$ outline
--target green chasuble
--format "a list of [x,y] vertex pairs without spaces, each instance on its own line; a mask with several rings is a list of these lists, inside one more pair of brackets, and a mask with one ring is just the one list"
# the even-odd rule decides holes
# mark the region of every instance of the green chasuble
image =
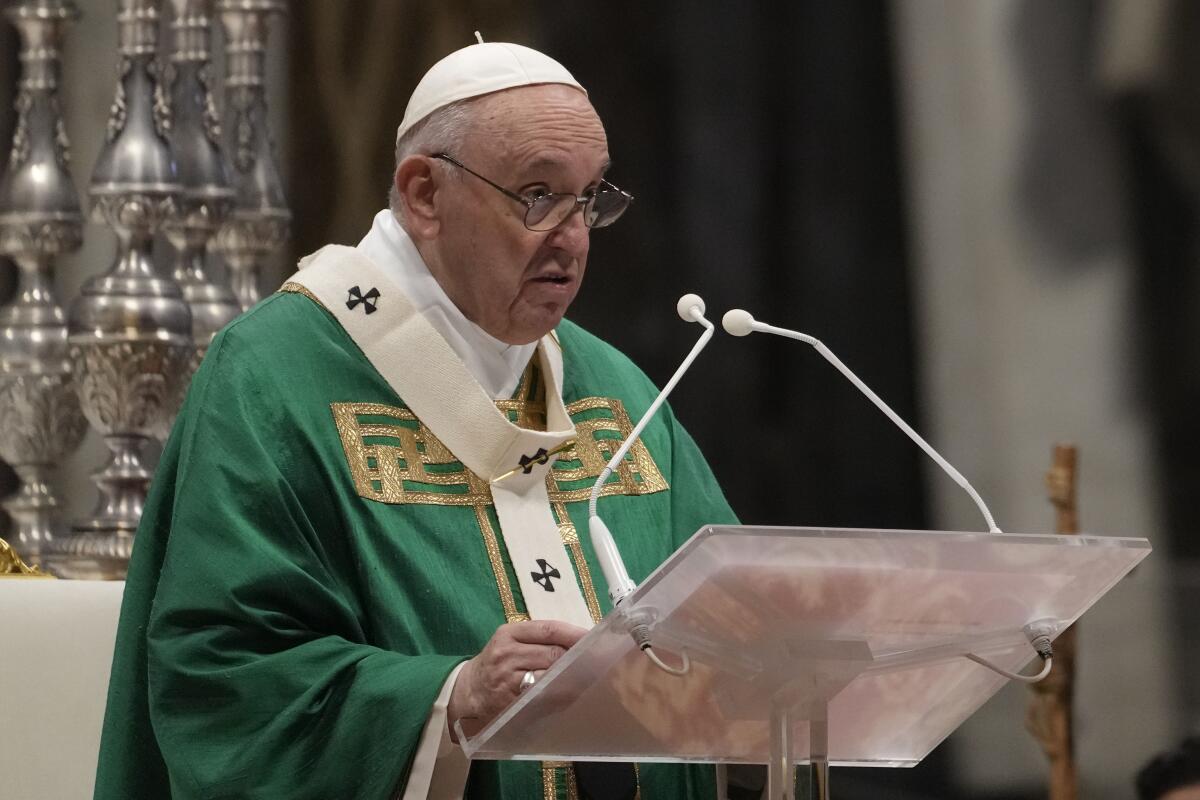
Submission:
[[[139,798],[384,799],[403,796],[425,722],[450,672],[479,651],[500,624],[527,618],[531,606],[514,567],[489,480],[474,473],[383,376],[370,347],[347,331],[346,314],[386,309],[397,290],[351,275],[337,300],[296,282],[258,305],[215,337],[162,454],[139,529],[121,613],[95,793],[104,800]],[[578,584],[593,621],[608,611],[607,589],[586,532],[587,494],[606,461],[657,395],[653,384],[624,356],[566,320],[543,343],[515,398],[494,405],[521,428],[546,429],[546,384],[557,393],[543,348],[561,348],[561,403],[574,426],[575,444],[544,470],[544,496],[568,563],[552,565]],[[606,486],[599,505],[635,581],[642,580],[703,524],[736,521],[694,441],[665,407]],[[467,798],[566,798],[578,796],[571,767],[540,762],[477,762],[470,765]],[[643,800],[715,797],[712,765],[646,765],[637,769]]]

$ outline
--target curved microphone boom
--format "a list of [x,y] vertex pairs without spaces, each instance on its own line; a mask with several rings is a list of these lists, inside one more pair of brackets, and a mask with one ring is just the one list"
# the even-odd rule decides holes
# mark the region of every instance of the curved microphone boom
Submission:
[[598,498],[604,484],[624,457],[689,367],[714,334],[715,327],[704,315],[705,303],[697,294],[686,294],[677,302],[677,312],[685,322],[699,322],[705,330],[682,363],[603,470],[593,486],[589,502],[589,534],[608,587],[610,599],[615,607],[636,588],[627,571],[611,533],[597,512]]
[[822,356],[848,379],[890,419],[899,427],[963,489],[968,493],[983,515],[989,531],[993,533],[1001,533],[985,503],[968,481],[903,420],[847,367],[819,340],[809,335],[773,326],[756,321],[750,313],[742,309],[730,309],[722,319],[722,327],[733,336],[745,336],[753,332],[769,333],[804,342],[814,347]]

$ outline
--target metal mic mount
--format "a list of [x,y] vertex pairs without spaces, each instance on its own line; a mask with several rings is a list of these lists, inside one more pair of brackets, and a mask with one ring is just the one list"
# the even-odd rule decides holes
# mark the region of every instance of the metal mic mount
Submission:
[[704,315],[705,303],[697,294],[686,294],[677,302],[677,311],[683,320],[689,322],[698,322],[706,329],[675,373],[610,460],[594,484],[589,501],[589,533],[609,589],[610,600],[615,608],[637,587],[629,576],[611,533],[598,514],[597,503],[602,487],[637,439],[692,363],[714,334],[716,328]]

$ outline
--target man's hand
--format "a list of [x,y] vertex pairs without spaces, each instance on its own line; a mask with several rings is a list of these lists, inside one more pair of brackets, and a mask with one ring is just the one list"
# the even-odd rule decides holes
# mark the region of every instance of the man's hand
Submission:
[[520,692],[521,681],[526,671],[533,671],[538,677],[586,633],[585,629],[561,621],[538,620],[505,624],[498,628],[481,652],[465,664],[458,676],[450,698],[447,711],[453,738],[457,741],[453,726],[455,721],[461,720],[468,731],[480,729],[513,701]]

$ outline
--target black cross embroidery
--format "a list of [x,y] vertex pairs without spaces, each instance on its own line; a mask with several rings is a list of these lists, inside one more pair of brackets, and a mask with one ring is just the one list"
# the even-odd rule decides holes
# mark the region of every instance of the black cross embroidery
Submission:
[[561,578],[561,573],[544,559],[540,558],[536,560],[541,572],[532,572],[530,573],[534,580],[547,592],[554,592],[555,590],[551,580]]
[[357,285],[350,288],[348,293],[347,308],[352,310],[361,303],[364,307],[366,314],[374,313],[377,308],[377,300],[381,295],[377,288],[373,287],[364,295]]
[[546,463],[548,459],[548,453],[544,448],[540,448],[532,457],[524,455],[522,455],[519,461],[523,474],[530,474],[534,466]]

